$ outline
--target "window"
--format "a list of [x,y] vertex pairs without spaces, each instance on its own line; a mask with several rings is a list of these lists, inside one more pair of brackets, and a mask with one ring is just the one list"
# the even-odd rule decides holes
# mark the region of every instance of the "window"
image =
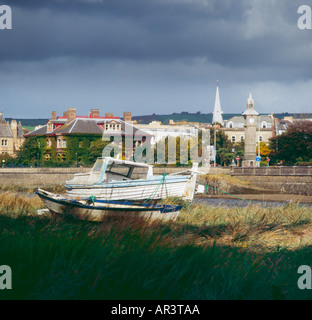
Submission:
[[7,139],[3,139],[2,142],[2,146],[8,146],[8,140]]
[[51,148],[52,144],[51,140],[49,138],[47,141],[47,147],[50,148]]
[[267,123],[266,122],[262,122],[262,128],[267,128]]
[[263,137],[261,136],[260,135],[258,141],[261,142],[263,141]]
[[233,122],[229,122],[229,128],[233,128],[234,127]]
[[61,148],[61,139],[57,139],[57,148]]
[[244,136],[241,136],[240,139],[241,142],[245,141],[244,140]]
[[232,136],[231,139],[232,142],[236,142],[236,137],[234,136]]
[[66,140],[63,140],[62,143],[62,147],[65,148],[66,148]]

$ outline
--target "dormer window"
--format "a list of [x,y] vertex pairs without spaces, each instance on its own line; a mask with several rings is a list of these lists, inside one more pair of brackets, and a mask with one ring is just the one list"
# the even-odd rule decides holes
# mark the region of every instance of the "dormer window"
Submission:
[[47,125],[47,130],[48,132],[52,132],[53,130],[53,123],[49,122]]

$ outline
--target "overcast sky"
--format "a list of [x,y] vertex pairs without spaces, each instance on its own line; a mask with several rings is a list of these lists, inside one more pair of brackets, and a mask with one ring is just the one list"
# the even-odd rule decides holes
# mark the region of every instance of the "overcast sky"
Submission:
[[213,111],[217,79],[219,83],[221,105],[224,113],[242,113],[245,109],[250,90],[255,101],[255,108],[259,113],[284,112],[312,112],[312,30],[300,30],[296,24],[300,15],[296,12],[301,4],[312,5],[312,0],[26,0],[2,0],[0,4],[10,5],[13,13],[12,30],[0,30],[0,108],[6,117],[25,118],[49,118],[54,109],[60,115],[69,107],[76,107],[78,114],[85,115],[93,108],[99,108],[102,114],[109,111],[120,117],[124,111],[132,111],[132,115],[165,114],[184,111],[208,113]]

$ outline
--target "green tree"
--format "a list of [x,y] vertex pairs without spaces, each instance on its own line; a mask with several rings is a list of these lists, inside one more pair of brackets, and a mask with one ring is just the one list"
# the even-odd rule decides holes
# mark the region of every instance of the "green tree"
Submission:
[[96,159],[102,156],[103,148],[104,150],[105,146],[109,144],[111,142],[106,141],[102,141],[102,138],[100,138],[92,142],[90,149],[89,148],[88,159],[89,163],[93,163],[97,160]]
[[44,159],[44,152],[46,145],[45,138],[41,137],[31,136],[26,139],[21,147],[17,153],[17,156],[15,160],[16,163],[24,165],[33,164],[39,166],[40,164],[41,166]]
[[224,166],[230,164],[232,162],[233,154],[229,149],[225,148],[219,148],[221,149],[217,149],[217,156],[220,160],[220,164]]
[[[216,162],[221,165],[228,165],[232,162],[233,154],[232,150],[234,149],[235,151],[234,156],[234,160],[236,163],[236,156],[239,156],[241,161],[243,160],[244,150],[244,141],[242,141],[234,143],[230,141],[224,132],[225,131],[217,130],[216,133],[216,143],[217,155]],[[211,130],[210,143],[211,146],[214,146],[214,134],[215,134],[214,130]]]
[[304,162],[308,162],[312,157],[312,121],[300,121],[290,125],[287,129],[286,132],[281,135],[276,136],[270,139],[270,143],[269,148],[273,150],[270,155],[273,162],[277,162],[282,161],[286,165],[292,165],[297,162],[296,158],[301,158]]

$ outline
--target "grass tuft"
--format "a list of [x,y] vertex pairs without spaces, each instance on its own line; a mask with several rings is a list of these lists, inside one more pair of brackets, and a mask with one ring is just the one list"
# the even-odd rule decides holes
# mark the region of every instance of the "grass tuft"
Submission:
[[228,208],[182,203],[183,207],[181,214],[176,221],[166,223],[156,222],[150,223],[143,220],[115,219],[107,219],[100,223],[72,220],[62,216],[37,216],[36,211],[43,206],[38,198],[21,197],[16,194],[7,192],[0,195],[0,243],[5,244],[0,246],[0,265],[9,265],[12,270],[12,290],[0,290],[0,299],[143,299],[186,299],[311,299],[312,295],[309,290],[299,290],[297,286],[298,275],[297,270],[300,265],[311,265],[312,257],[312,228],[311,219],[312,209],[301,206],[297,203],[291,203],[282,207],[263,208],[255,204],[245,208]]

